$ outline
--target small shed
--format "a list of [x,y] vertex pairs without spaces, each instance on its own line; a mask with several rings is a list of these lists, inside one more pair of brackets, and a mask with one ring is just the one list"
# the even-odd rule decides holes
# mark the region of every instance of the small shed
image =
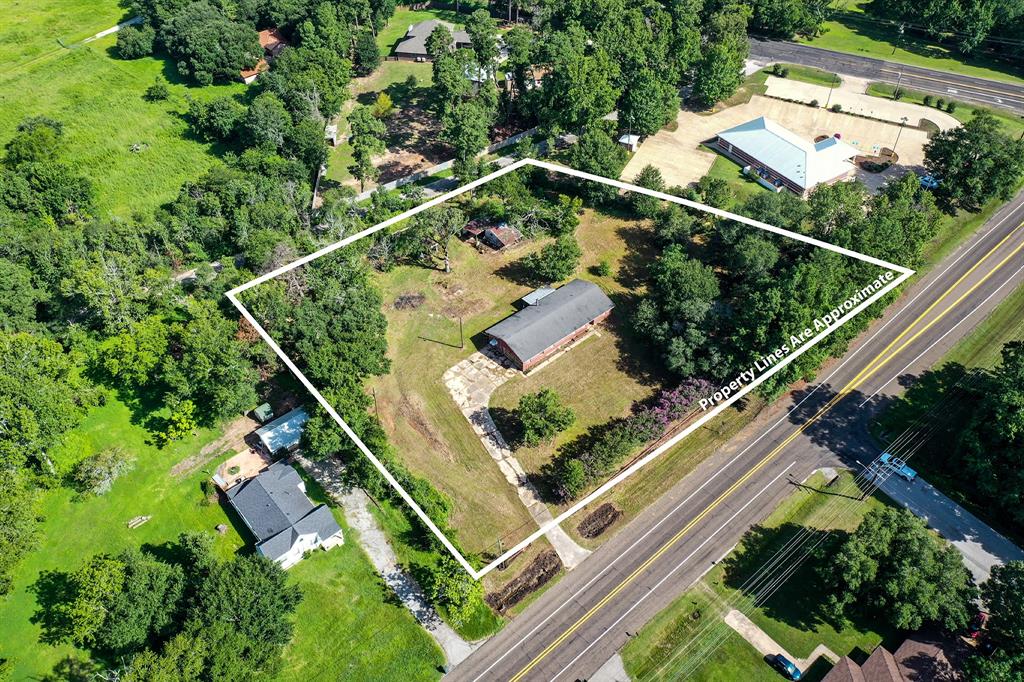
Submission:
[[338,124],[328,124],[325,128],[325,141],[333,147],[338,145]]
[[304,408],[300,407],[292,410],[256,430],[255,434],[268,453],[273,455],[281,451],[290,451],[296,448],[299,444],[304,427],[309,418]]
[[535,305],[541,300],[547,296],[555,292],[555,288],[546,287],[542,287],[534,290],[529,293],[522,298],[521,301],[524,305],[530,306]]
[[273,418],[274,413],[272,408],[269,403],[264,403],[253,409],[253,415],[261,424],[265,424]]
[[506,247],[517,243],[522,240],[522,234],[515,228],[506,223],[502,223],[497,226],[488,228],[484,230],[480,238],[485,243],[496,250],[500,250]]
[[636,152],[638,149],[640,141],[640,136],[635,134],[623,134],[618,140],[618,142],[632,152]]

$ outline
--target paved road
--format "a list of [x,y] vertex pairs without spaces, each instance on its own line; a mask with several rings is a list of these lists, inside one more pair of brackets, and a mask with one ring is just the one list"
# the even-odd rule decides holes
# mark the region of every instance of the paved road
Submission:
[[786,62],[819,68],[828,71],[894,84],[898,83],[905,88],[964,101],[1009,109],[1019,114],[1024,114],[1024,85],[1006,83],[919,67],[900,64],[873,58],[826,50],[821,48],[787,42],[750,38],[750,59],[761,62]]
[[1016,285],[1024,282],[1024,192],[987,222],[967,243],[917,281],[842,357],[821,372],[822,382],[795,392],[759,416],[751,425],[609,541],[452,672],[451,680],[585,680],[617,651],[639,628],[727,553],[746,529],[765,517],[792,489],[792,485],[823,465],[855,466],[879,454],[865,433],[869,420],[910,378],[930,366],[987,314]]

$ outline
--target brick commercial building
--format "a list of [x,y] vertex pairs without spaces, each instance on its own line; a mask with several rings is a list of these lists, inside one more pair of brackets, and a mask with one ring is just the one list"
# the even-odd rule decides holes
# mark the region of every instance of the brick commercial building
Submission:
[[716,146],[721,152],[745,166],[744,170],[770,189],[780,191],[785,188],[804,198],[816,186],[845,180],[853,176],[856,167],[850,160],[858,154],[857,150],[834,136],[826,138],[814,143],[807,141],[770,119],[760,117],[717,134]]
[[484,331],[492,345],[498,348],[520,370],[527,371],[536,366],[565,346],[588,332],[596,324],[608,317],[614,305],[597,285],[577,278],[557,289],[540,289],[523,298],[524,308]]

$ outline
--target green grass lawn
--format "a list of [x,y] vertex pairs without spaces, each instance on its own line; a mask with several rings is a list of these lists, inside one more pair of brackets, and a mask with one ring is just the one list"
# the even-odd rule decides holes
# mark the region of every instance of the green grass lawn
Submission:
[[[798,528],[853,530],[868,511],[890,504],[885,497],[874,496],[861,503],[822,492],[825,480],[821,474],[815,474],[806,483],[806,487],[795,490],[760,526],[766,531],[767,542],[749,545],[747,541],[642,629],[622,650],[626,669],[636,678],[674,679],[688,673],[701,680],[759,680],[779,679],[757,652],[720,620],[736,604],[743,595],[729,584],[740,582],[746,575],[726,577],[725,568],[737,556],[742,557],[744,566],[759,567],[772,556]],[[793,656],[808,657],[816,646],[823,643],[840,656],[856,651],[868,652],[895,634],[888,629],[865,623],[853,623],[839,630],[813,616],[813,609],[822,595],[814,593],[815,575],[805,563],[761,606],[742,609],[745,614]],[[839,480],[827,492],[849,492],[852,474],[843,471]],[[823,662],[816,662],[806,679],[819,679],[829,668]],[[712,644],[720,638],[723,646],[713,653]],[[748,551],[756,551],[756,556],[744,556]]]
[[390,55],[394,47],[404,36],[411,25],[433,19],[437,19],[458,25],[464,24],[468,15],[474,8],[473,3],[461,2],[461,12],[455,12],[454,3],[433,3],[431,8],[420,10],[414,10],[408,7],[399,7],[387,24],[377,35],[377,43],[383,56]]
[[900,37],[896,29],[889,25],[865,21],[866,16],[863,7],[871,0],[847,0],[837,6],[832,20],[824,22],[822,34],[815,38],[801,41],[818,47],[965,75],[1016,83],[1024,83],[1024,77],[1020,70],[987,57],[965,57],[944,46],[930,42],[920,37],[909,34]]
[[827,87],[838,86],[842,82],[837,74],[816,68],[792,64],[782,64],[789,72],[786,78],[794,80]]
[[[372,74],[364,78],[355,79],[351,86],[352,95],[361,104],[371,105],[379,92],[387,91],[392,98],[396,108],[395,117],[402,117],[401,108],[411,100],[424,98],[432,82],[432,70],[430,64],[404,61],[386,61]],[[326,180],[338,183],[345,183],[354,181],[348,167],[353,163],[352,146],[345,142],[330,150],[327,165]],[[349,103],[343,113],[339,126],[339,136],[347,139],[348,129],[344,114],[350,111],[353,103]],[[417,80],[417,87],[413,89],[403,87],[411,75]]]
[[[985,107],[956,101],[956,106],[951,115],[961,122],[965,123],[977,116],[979,112],[985,111],[994,116],[1001,124],[1006,134],[1017,139],[1024,131],[1024,118],[1007,110]],[[867,94],[877,97],[891,99],[895,91],[895,85],[884,83],[870,83],[866,91]],[[924,105],[925,93],[901,88],[901,101]],[[938,100],[937,96],[932,95],[933,100]]]
[[[134,470],[116,482],[110,494],[77,501],[73,492],[63,487],[45,492],[41,507],[46,518],[42,525],[40,545],[16,567],[13,592],[0,602],[0,658],[11,657],[15,663],[12,679],[38,679],[67,655],[85,656],[67,645],[53,646],[39,642],[40,627],[30,621],[38,606],[32,587],[43,570],[73,571],[94,554],[149,544],[158,546],[172,541],[184,531],[206,531],[214,534],[216,551],[224,558],[244,549],[251,540],[239,534],[245,531],[216,503],[204,506],[200,485],[216,463],[180,479],[169,474],[173,466],[219,436],[219,430],[201,430],[196,436],[160,450],[150,444],[148,432],[133,423],[129,406],[111,396],[103,407],[93,409],[70,441],[79,458],[116,444],[132,453],[138,459]],[[393,679],[436,679],[442,655],[404,607],[396,606],[346,527],[346,544],[327,553],[317,553],[289,572],[306,595],[297,615],[294,639],[286,651],[287,666],[284,679],[309,679],[310,670],[339,669],[346,665],[352,679],[367,679],[389,670]],[[152,515],[151,521],[131,531],[125,522],[137,515]],[[214,533],[215,526],[224,522],[230,528],[224,536]],[[354,642],[377,642],[372,646],[355,646]]]
[[30,63],[63,52],[67,46],[115,25],[130,16],[118,0],[9,0],[3,4],[3,21],[0,25],[0,62],[4,67],[0,72],[0,79],[6,74],[16,72]]
[[[96,187],[100,215],[129,217],[134,211],[147,211],[175,197],[182,182],[196,178],[217,161],[218,149],[190,138],[182,113],[187,109],[186,95],[201,99],[223,94],[241,94],[246,88],[241,83],[203,88],[188,87],[181,83],[171,62],[153,57],[130,61],[113,58],[109,51],[115,40],[112,36],[37,62],[0,83],[0,146],[6,143],[26,116],[45,115],[61,121],[65,127],[63,160],[90,178]],[[159,74],[171,81],[171,98],[163,102],[146,102],[142,94]],[[142,145],[139,152],[130,151],[134,144]]]
[[707,148],[708,150],[716,153],[716,158],[707,174],[713,178],[725,180],[734,193],[735,199],[735,205],[740,205],[751,199],[758,194],[770,191],[748,175],[744,174],[740,165],[717,152],[712,148]]
[[999,364],[1001,348],[1009,341],[1024,340],[1024,284],[1016,288],[1006,299],[967,336],[960,340],[943,358],[942,364],[957,363],[967,367],[991,368]]

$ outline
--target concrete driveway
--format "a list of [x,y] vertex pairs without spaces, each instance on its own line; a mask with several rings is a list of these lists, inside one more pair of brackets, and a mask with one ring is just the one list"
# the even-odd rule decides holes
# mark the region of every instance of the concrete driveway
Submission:
[[979,584],[987,579],[993,566],[1016,560],[1024,560],[1024,551],[931,485],[919,477],[915,482],[909,483],[895,476],[889,476],[879,487],[895,501],[922,519],[958,549],[963,556],[964,562]]
[[913,168],[924,164],[923,148],[927,141],[927,135],[923,130],[907,127],[900,132],[900,125],[873,120],[763,96],[754,96],[748,103],[730,107],[709,116],[681,110],[677,118],[677,129],[671,132],[663,130],[645,140],[624,169],[622,179],[631,180],[649,163],[660,169],[668,185],[687,185],[698,180],[707,173],[717,155],[700,147],[703,142],[713,139],[719,132],[761,116],[770,118],[809,141],[820,135],[841,134],[843,140],[867,154],[877,154],[882,147],[892,147],[900,137],[896,150],[900,157],[900,166]]

